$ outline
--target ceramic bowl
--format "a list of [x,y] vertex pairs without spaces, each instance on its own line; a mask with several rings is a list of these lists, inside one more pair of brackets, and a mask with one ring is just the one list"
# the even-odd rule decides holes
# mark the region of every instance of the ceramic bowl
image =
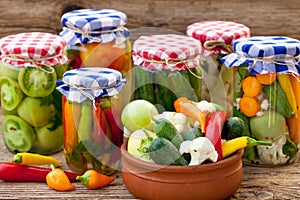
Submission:
[[127,142],[124,142],[121,148],[122,156],[122,177],[124,184],[130,193],[140,199],[162,200],[166,200],[170,199],[175,200],[193,200],[197,199],[214,200],[226,199],[236,192],[240,185],[242,180],[243,171],[242,170],[242,162],[243,148],[231,156],[218,162],[205,164],[194,166],[166,166],[143,161],[130,155],[127,150]]

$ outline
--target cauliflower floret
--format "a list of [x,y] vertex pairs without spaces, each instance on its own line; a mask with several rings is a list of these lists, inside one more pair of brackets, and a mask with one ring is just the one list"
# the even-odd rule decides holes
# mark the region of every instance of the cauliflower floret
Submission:
[[187,128],[187,118],[184,114],[180,113],[173,112],[167,111],[164,112],[158,115],[154,116],[154,118],[158,119],[162,118],[166,119],[171,122],[176,129],[177,129],[178,133],[180,133],[184,132]]
[[214,105],[207,101],[203,100],[199,102],[196,104],[196,107],[203,112],[206,112],[211,113],[216,111],[216,109]]
[[272,146],[264,146],[258,145],[257,148],[259,157],[263,164],[271,164],[273,165],[284,164],[289,160],[289,156],[283,154],[283,146],[286,142],[286,136],[284,135],[283,134],[280,138],[275,141],[272,142]]

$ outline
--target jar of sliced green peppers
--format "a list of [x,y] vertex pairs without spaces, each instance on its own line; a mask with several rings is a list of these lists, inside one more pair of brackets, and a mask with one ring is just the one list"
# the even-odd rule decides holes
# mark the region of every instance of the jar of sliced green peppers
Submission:
[[300,98],[299,94],[300,90],[300,58],[300,41],[292,38],[279,36],[254,36],[252,37],[236,39],[233,44],[234,52],[220,59],[227,67],[234,68],[235,85],[234,96],[234,115],[243,119],[245,123],[245,129],[244,134],[255,139],[273,142],[271,146],[263,146],[249,147],[245,148],[243,160],[245,164],[264,166],[271,166],[287,164],[295,160],[298,149],[300,134]]
[[197,22],[188,26],[186,30],[186,35],[196,39],[200,41],[201,45],[201,60],[200,65],[202,73],[203,78],[202,91],[202,99],[207,101],[216,103],[224,107],[228,114],[232,117],[233,111],[233,90],[234,86],[233,75],[233,68],[228,69],[220,62],[220,58],[227,54],[232,52],[232,42],[237,39],[250,36],[250,29],[246,26],[238,23],[227,21],[203,21],[201,22]]
[[62,75],[68,68],[68,62],[64,49],[67,43],[59,36],[48,33],[36,32],[29,32],[10,35],[0,39],[1,60],[0,64],[1,76],[0,80],[1,94],[1,108],[3,116],[2,127],[3,137],[6,145],[9,150],[15,152],[33,152],[43,154],[50,154],[62,150],[63,146],[63,130],[61,112],[61,94],[55,90],[57,80],[61,79]]
[[195,39],[185,36],[173,34],[164,34],[160,35],[141,36],[133,43],[133,53],[135,85],[134,99],[143,99],[148,101],[157,106],[159,112],[168,111],[174,111],[174,101],[179,97],[186,97],[196,102],[201,99],[201,87],[202,81],[201,72],[199,66],[200,43]]
[[123,142],[123,129],[120,117],[122,110],[118,110],[121,99],[117,98],[126,82],[119,71],[107,68],[94,68],[80,68],[67,71],[63,76],[62,81],[57,81],[57,90],[63,94],[62,105],[64,132],[64,152],[67,164],[72,171],[80,174],[89,169],[94,169],[107,175],[113,174],[120,169],[120,157],[121,159],[120,147]]

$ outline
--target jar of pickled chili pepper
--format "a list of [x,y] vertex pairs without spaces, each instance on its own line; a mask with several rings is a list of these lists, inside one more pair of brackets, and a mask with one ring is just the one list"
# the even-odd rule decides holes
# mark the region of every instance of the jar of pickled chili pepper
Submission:
[[140,36],[133,44],[133,59],[135,67],[134,68],[135,86],[134,99],[143,99],[148,101],[157,106],[159,112],[168,111],[175,111],[173,103],[178,97],[187,97],[187,98],[197,102],[201,100],[201,86],[202,82],[201,73],[199,66],[199,61],[200,43],[195,39],[183,35],[171,34],[163,34],[159,35]]
[[263,140],[272,141],[272,146],[268,146],[246,147],[244,155],[244,163],[253,165],[266,166],[272,166],[286,164],[293,162],[297,154],[300,135],[300,75],[300,41],[292,38],[279,36],[257,36],[253,37],[236,39],[233,44],[234,52],[226,56],[221,59],[227,67],[239,66],[234,70],[234,74],[236,82],[234,105],[234,115],[243,119],[245,123],[245,130],[244,134],[259,140]]
[[133,87],[132,78],[132,73],[131,71],[132,67],[130,34],[132,33],[125,27],[127,21],[127,17],[125,13],[111,9],[81,9],[79,10],[74,10],[66,13],[62,16],[61,21],[63,29],[60,34],[67,42],[67,55],[70,60],[72,68],[97,67],[110,68],[121,72],[126,79],[127,83],[118,98],[122,98],[123,105],[126,105],[131,100]]
[[250,29],[246,26],[242,24],[237,23],[228,21],[202,21],[191,24],[187,27],[186,31],[186,35],[194,38],[200,41],[201,45],[201,53],[200,51],[201,60],[200,65],[202,73],[203,78],[202,91],[202,99],[211,102],[216,103],[224,107],[228,114],[232,117],[233,109],[233,93],[234,87],[233,82],[233,69],[229,69],[224,66],[220,60],[223,56],[228,54],[232,52],[232,42],[237,39],[250,36]]
[[63,76],[62,81],[57,82],[57,90],[63,94],[63,106],[62,106],[64,130],[64,152],[67,164],[71,170],[77,173],[82,173],[88,169],[94,169],[102,173],[109,175],[119,170],[120,158],[121,158],[120,147],[123,142],[123,127],[120,119],[121,111],[119,108],[120,100],[118,96],[126,84],[126,80],[122,78],[122,74],[118,71],[107,68],[80,68],[67,71]]
[[41,154],[49,154],[63,150],[63,129],[61,117],[61,94],[55,90],[57,80],[61,79],[62,75],[68,68],[68,60],[64,50],[67,43],[59,36],[48,33],[36,32],[29,32],[27,33],[21,33],[4,37],[0,39],[0,50],[1,54],[0,59],[0,65],[1,75],[0,79],[1,95],[1,108],[3,116],[2,123],[2,129],[4,141],[8,149],[13,152],[33,152]]

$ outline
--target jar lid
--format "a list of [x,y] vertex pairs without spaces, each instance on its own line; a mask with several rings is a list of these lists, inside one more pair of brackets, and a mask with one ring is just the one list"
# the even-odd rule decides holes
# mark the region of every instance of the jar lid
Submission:
[[134,42],[133,47],[133,60],[135,65],[142,66],[150,70],[156,69],[161,70],[161,69],[174,70],[184,70],[188,68],[193,68],[199,66],[199,61],[200,43],[195,39],[190,37],[173,34],[166,34],[162,35],[157,35],[141,36]]
[[227,67],[238,66],[244,64],[248,64],[248,71],[254,74],[261,74],[271,72],[282,73],[286,73],[291,72],[298,75],[300,74],[300,41],[292,38],[279,36],[255,36],[247,38],[242,38],[235,41],[233,45],[235,53],[230,54],[222,58],[221,60]]
[[[232,45],[233,41],[239,38],[248,37],[250,36],[250,28],[242,24],[237,23],[228,21],[203,21],[201,22],[197,22],[188,26],[186,30],[186,34],[191,37],[195,38],[201,42],[201,53],[206,56],[209,55],[222,53],[220,54],[227,54],[231,52],[226,48],[226,45]],[[214,43],[217,41],[223,43]]]
[[126,83],[126,79],[123,79],[121,74],[119,71],[107,68],[91,67],[93,68],[81,68],[70,70],[64,73],[61,81],[57,81],[57,90],[59,91],[70,100],[74,102],[81,103],[88,98],[93,101],[96,98],[101,97],[105,97],[114,96],[120,93],[123,87]]
[[59,34],[66,40],[68,44],[72,46],[76,44],[83,44],[95,42],[103,43],[107,43],[115,40],[116,44],[120,44],[124,42],[126,38],[130,37],[130,31],[124,27],[127,22],[127,16],[122,12],[110,9],[81,9],[68,12],[62,15],[61,22],[63,26],[63,30]]
[[28,32],[26,33],[21,33],[7,36],[0,39],[0,52],[1,54],[0,59],[2,62],[10,64],[14,66],[19,67],[35,66],[39,67],[43,65],[53,66],[54,65],[60,65],[65,64],[68,60],[66,56],[65,50],[66,43],[60,36],[48,33],[38,32]]

